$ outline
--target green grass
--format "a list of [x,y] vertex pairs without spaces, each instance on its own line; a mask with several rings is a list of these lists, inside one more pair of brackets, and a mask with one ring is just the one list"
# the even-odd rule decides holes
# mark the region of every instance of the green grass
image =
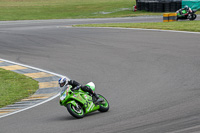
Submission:
[[135,16],[152,15],[161,15],[164,13],[153,13],[144,11],[140,11],[134,12],[132,10],[133,5],[135,5],[135,0],[0,0],[0,21],[15,20],[29,20],[50,19],[57,19],[78,18],[100,18],[121,17],[131,17]]
[[159,15],[163,13],[150,13],[142,11],[134,12],[132,10],[133,5],[135,5],[135,0],[0,0],[0,20],[28,20],[49,19],[55,19],[76,18],[94,18],[115,17],[126,17],[131,16],[152,15]]
[[22,99],[27,97],[32,94],[39,88],[38,84],[39,83],[31,78],[25,76],[21,74],[18,74],[14,72],[5,70],[0,68],[0,108],[10,104],[16,103],[14,102],[19,101]]
[[136,28],[153,29],[170,30],[185,31],[200,32],[200,21],[178,21],[176,22],[161,22],[145,23],[117,23],[101,24],[90,24],[78,25],[74,25],[74,27],[114,27],[131,28]]
[[164,13],[153,13],[144,11],[140,11],[134,12],[132,10],[133,5],[135,5],[135,0],[0,0],[0,21],[15,20],[29,20],[50,19],[57,19],[78,18],[100,18],[121,17],[129,17],[147,15],[161,15]]

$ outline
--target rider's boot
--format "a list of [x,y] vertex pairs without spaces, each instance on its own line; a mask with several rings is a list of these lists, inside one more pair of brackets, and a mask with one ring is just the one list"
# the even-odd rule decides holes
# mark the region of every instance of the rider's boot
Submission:
[[104,100],[98,96],[94,91],[92,95],[94,96],[92,97],[96,97],[94,99],[96,100],[92,101],[95,103],[93,104],[98,104],[99,102],[103,102]]

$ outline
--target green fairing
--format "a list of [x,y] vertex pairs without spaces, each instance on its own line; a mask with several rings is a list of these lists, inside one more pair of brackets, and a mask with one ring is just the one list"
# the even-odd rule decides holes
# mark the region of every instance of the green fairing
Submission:
[[[182,14],[186,14],[187,13],[186,10],[182,10]],[[178,14],[176,15],[181,16],[179,12],[178,13]]]
[[[72,86],[68,86],[68,87],[61,91],[60,100],[60,104],[61,106],[65,106],[70,114],[76,118],[83,118],[84,116],[84,115],[97,110],[101,112],[107,112],[109,109],[109,104],[108,102],[102,95],[98,94],[101,99],[102,97],[103,101],[95,105],[93,101],[93,99],[88,92],[85,92],[81,90],[82,89],[72,91]],[[94,91],[95,89],[95,84],[92,82],[89,83],[85,85],[88,86]]]
[[93,102],[92,98],[88,93],[83,91],[80,89],[77,91],[71,91],[72,86],[69,86],[69,88],[65,90],[65,92],[61,94],[60,99],[60,104],[63,106],[65,106],[70,103],[75,106],[76,106],[77,102],[78,103],[83,107],[85,115],[86,114],[97,110],[101,107],[99,105],[95,105]]
[[185,9],[184,11],[183,9],[182,14],[186,14],[187,13]]
[[67,104],[71,103],[72,105],[76,106],[76,102],[73,100],[68,102],[67,103]]

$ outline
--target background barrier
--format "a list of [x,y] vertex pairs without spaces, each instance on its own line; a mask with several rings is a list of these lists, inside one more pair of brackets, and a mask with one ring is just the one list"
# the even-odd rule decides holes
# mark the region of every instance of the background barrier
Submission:
[[186,5],[187,5],[192,9],[196,9],[196,10],[200,9],[200,0],[182,0],[182,8]]
[[164,13],[163,16],[163,22],[169,22],[169,13]]
[[177,14],[175,13],[164,13],[163,16],[163,22],[172,22],[177,20]]
[[181,8],[182,8],[182,0],[136,0],[136,3],[138,10],[145,10],[151,12],[174,12]]
[[169,13],[169,22],[172,22],[177,20],[177,13]]

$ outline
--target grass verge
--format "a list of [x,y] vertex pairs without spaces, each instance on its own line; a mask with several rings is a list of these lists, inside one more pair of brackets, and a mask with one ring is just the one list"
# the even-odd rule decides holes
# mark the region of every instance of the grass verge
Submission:
[[0,0],[0,20],[25,20],[46,19],[54,19],[75,18],[86,18],[107,17],[111,17],[112,15],[117,16],[122,16],[128,13],[129,11],[128,15],[132,13],[132,7],[135,3],[135,0],[81,0]]
[[200,32],[200,21],[179,21],[175,22],[161,22],[145,23],[116,23],[100,24],[90,24],[78,25],[74,25],[74,27],[114,27],[131,28],[136,28],[153,29],[170,30],[184,31],[199,32]]
[[25,76],[21,74],[18,74],[14,72],[6,70],[0,68],[0,108],[14,103],[21,100],[22,99],[27,97],[34,93],[39,87],[38,84],[39,83],[31,78]]
[[123,17],[132,17],[136,16],[153,15],[161,15],[164,13],[154,13],[150,12],[142,11],[133,12],[133,5],[137,4],[136,3],[136,0],[0,0],[0,21],[17,20],[29,20],[50,19],[58,19],[79,18],[102,18]]
[[82,0],[0,0],[0,21],[5,20],[5,21],[10,20],[28,20],[49,19],[56,19],[77,18],[100,18],[121,17],[140,16],[145,15],[160,15],[163,13],[153,13],[142,11],[133,12],[132,9],[133,5],[135,5],[135,0]]

